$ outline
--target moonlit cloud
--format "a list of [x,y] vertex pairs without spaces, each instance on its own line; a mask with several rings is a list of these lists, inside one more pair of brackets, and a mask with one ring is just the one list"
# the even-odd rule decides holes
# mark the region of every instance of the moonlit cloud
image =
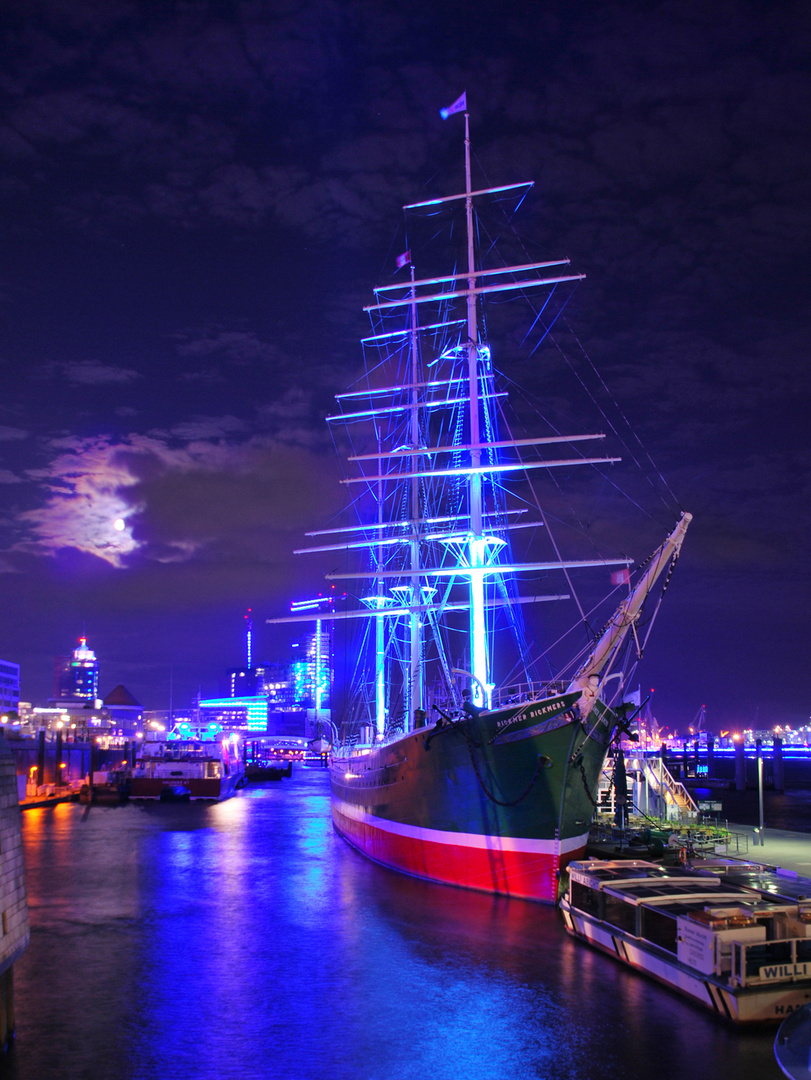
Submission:
[[223,437],[243,427],[226,419],[179,426],[170,434],[130,435],[123,439],[62,439],[54,443],[55,455],[47,466],[27,473],[44,491],[43,505],[17,515],[30,534],[14,546],[17,551],[52,556],[68,548],[94,556],[121,570],[133,565],[134,557],[161,563],[185,562],[204,551],[217,560],[223,558],[225,546],[256,548],[252,557],[262,559],[261,535],[255,533],[258,524],[278,506],[284,506],[287,526],[310,521],[322,496],[322,484],[310,481],[311,450],[256,437],[226,444]]
[[130,505],[123,494],[138,481],[119,459],[118,448],[113,448],[107,440],[100,439],[86,442],[58,454],[45,469],[30,471],[30,476],[42,483],[47,495],[45,503],[41,508],[23,512],[19,518],[31,528],[31,539],[18,543],[18,549],[53,555],[66,547],[99,557],[116,567],[122,567],[138,546],[129,527],[119,530],[113,525],[118,518],[125,522],[135,508]]

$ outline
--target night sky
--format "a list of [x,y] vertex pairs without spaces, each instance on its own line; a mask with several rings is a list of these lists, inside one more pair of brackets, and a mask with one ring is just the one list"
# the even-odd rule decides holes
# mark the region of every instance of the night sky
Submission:
[[[289,0],[220,3],[120,0],[5,0],[0,43],[0,315],[0,583],[3,615],[0,656],[22,664],[22,697],[42,704],[52,691],[53,658],[71,651],[83,631],[100,659],[102,695],[121,682],[148,708],[179,707],[197,692],[218,693],[224,670],[244,660],[244,613],[253,608],[257,659],[284,654],[290,637],[263,622],[321,588],[320,565],[290,554],[340,507],[339,467],[324,417],[358,371],[372,288],[391,278],[404,202],[459,189],[461,117],[442,122],[437,111],[466,89],[475,152],[491,183],[535,180],[523,227],[551,257],[566,256],[586,276],[566,309],[568,324],[613,392],[655,468],[694,520],[642,669],[661,723],[684,728],[704,703],[711,728],[806,722],[809,716],[809,341],[811,162],[811,8],[806,2],[424,2]],[[541,368],[531,391],[543,396]]]

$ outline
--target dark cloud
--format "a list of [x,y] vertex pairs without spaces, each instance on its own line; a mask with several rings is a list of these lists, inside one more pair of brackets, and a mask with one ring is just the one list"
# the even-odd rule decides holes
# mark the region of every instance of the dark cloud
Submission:
[[66,378],[71,382],[82,385],[102,385],[120,383],[128,383],[140,377],[137,371],[91,361],[80,361],[62,365],[62,370]]

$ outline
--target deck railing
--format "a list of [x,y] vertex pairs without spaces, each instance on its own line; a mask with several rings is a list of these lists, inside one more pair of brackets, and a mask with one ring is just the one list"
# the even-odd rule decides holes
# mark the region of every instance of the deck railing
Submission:
[[541,700],[562,695],[565,691],[567,685],[561,682],[552,681],[548,682],[521,682],[499,687],[492,692],[492,708],[499,708],[516,702],[520,703]]

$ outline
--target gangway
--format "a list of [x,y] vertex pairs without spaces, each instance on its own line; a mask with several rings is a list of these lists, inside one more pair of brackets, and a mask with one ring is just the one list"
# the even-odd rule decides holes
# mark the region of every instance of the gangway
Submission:
[[[638,812],[653,818],[676,822],[696,821],[698,817],[698,806],[684,785],[673,777],[660,756],[630,755],[624,759],[629,791],[629,805]],[[598,800],[599,807],[602,812],[614,814],[616,809],[614,788],[612,780],[614,773],[614,758],[608,757],[604,764],[600,781]]]

